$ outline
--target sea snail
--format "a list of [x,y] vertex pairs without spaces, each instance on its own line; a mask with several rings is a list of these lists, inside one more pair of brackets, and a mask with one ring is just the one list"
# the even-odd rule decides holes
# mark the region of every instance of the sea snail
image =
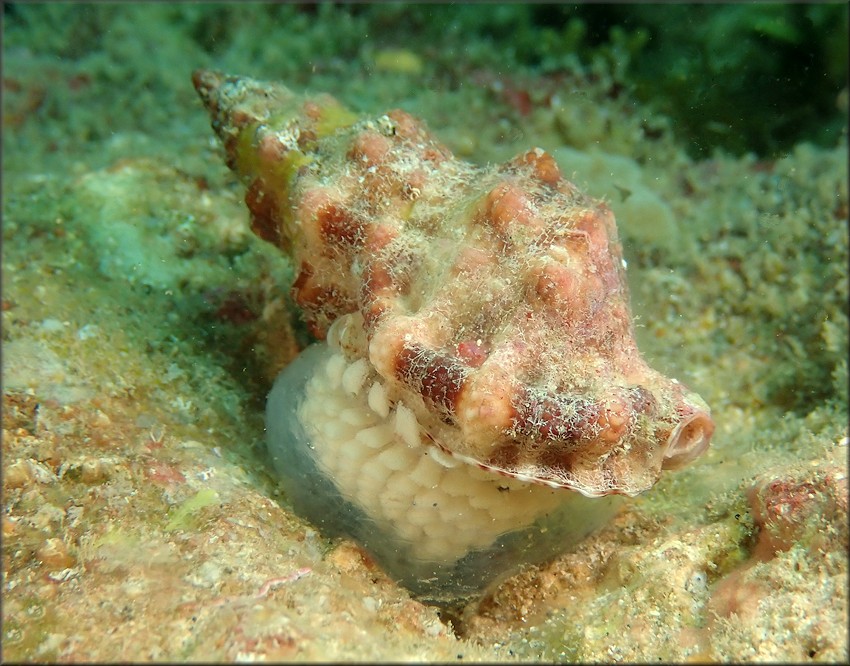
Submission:
[[287,253],[297,271],[292,293],[316,341],[279,375],[267,402],[268,445],[282,486],[296,510],[328,532],[349,535],[361,543],[387,571],[415,593],[436,602],[471,595],[523,563],[543,560],[579,540],[611,516],[620,498],[649,490],[664,469],[680,468],[707,449],[714,427],[708,407],[698,395],[647,366],[635,344],[620,242],[611,210],[564,179],[553,157],[536,147],[497,167],[479,167],[457,159],[420,122],[399,109],[375,118],[358,118],[329,96],[299,96],[281,85],[201,70],[192,79],[225,149],[227,164],[246,183],[252,230]]

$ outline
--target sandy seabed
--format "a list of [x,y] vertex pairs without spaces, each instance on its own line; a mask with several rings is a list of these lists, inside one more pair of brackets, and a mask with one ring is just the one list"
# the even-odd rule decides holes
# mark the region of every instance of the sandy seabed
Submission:
[[[86,59],[58,61],[46,51],[11,48],[4,52],[3,201],[3,654],[8,661],[229,660],[847,661],[847,130],[830,149],[804,140],[778,159],[724,155],[691,159],[661,116],[609,94],[605,76],[501,75],[482,69],[458,90],[428,91],[424,58],[410,49],[393,58],[366,43],[352,74],[340,63],[320,69],[311,87],[332,91],[352,105],[374,90],[363,110],[382,111],[396,104],[425,119],[456,153],[473,161],[501,161],[536,144],[554,153],[565,175],[595,196],[609,199],[625,246],[640,346],[652,364],[694,387],[710,404],[718,427],[709,453],[628,504],[613,522],[555,561],[520,572],[464,608],[447,613],[421,603],[387,577],[354,542],[328,539],[291,511],[274,483],[263,442],[262,403],[276,373],[309,341],[287,297],[292,271],[285,258],[251,234],[239,188],[226,170],[188,76],[196,65],[262,75],[232,55],[218,58],[169,34],[153,14],[148,28],[128,33],[130,18],[113,17],[111,36],[139,66],[120,61],[115,43]],[[558,95],[528,109],[503,91],[554,88]],[[151,34],[163,39],[160,51],[150,49]],[[662,128],[647,139],[646,122]]]

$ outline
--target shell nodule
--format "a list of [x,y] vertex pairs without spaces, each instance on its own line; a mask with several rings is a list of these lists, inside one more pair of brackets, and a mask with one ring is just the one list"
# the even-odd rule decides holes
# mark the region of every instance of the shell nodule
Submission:
[[[321,521],[313,486],[305,493],[280,447],[297,447],[294,438],[309,442],[303,450],[328,493],[344,497],[350,513],[342,530],[362,540],[394,574],[416,590],[428,588],[422,580],[463,580],[455,592],[479,587],[488,577],[480,573],[519,529],[534,530],[554,544],[534,552],[549,555],[566,539],[585,533],[610,513],[614,495],[635,495],[652,487],[662,472],[688,463],[707,448],[714,428],[708,407],[697,395],[646,365],[635,344],[620,243],[612,211],[565,180],[552,156],[536,147],[497,167],[481,168],[457,159],[418,120],[397,109],[377,118],[357,118],[329,96],[301,97],[281,85],[198,70],[192,80],[224,145],[228,165],[245,181],[253,231],[289,254],[297,271],[292,293],[314,335],[325,342],[282,374],[269,400],[270,445],[291,496]],[[567,517],[582,501],[596,507],[597,520],[583,524]],[[505,561],[537,557],[519,546]],[[294,424],[272,427],[283,418]]]

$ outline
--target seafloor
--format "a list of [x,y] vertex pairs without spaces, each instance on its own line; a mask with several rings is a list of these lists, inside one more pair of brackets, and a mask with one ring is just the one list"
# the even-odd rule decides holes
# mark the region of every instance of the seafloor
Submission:
[[[5,5],[3,34],[3,441],[3,659],[9,661],[250,660],[847,661],[848,373],[847,5],[678,7],[669,22],[640,11],[605,22],[604,8],[256,5]],[[287,81],[291,87],[330,92],[362,112],[382,112],[397,105],[423,118],[458,155],[477,162],[500,161],[534,145],[548,149],[577,184],[611,203],[623,237],[640,346],[652,364],[689,384],[710,403],[718,427],[709,453],[627,505],[611,524],[547,565],[525,570],[451,616],[422,604],[386,577],[353,542],[328,539],[296,515],[276,490],[263,445],[262,403],[274,376],[309,339],[287,298],[291,270],[285,258],[250,233],[239,186],[225,167],[189,78],[198,66]],[[682,24],[693,38],[673,40]]]

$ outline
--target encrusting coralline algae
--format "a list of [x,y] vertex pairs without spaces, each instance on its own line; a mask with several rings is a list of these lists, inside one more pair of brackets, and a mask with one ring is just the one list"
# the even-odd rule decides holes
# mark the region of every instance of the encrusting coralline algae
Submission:
[[328,96],[300,97],[282,86],[200,70],[192,77],[227,153],[227,164],[245,180],[253,231],[290,254],[297,270],[293,293],[318,343],[280,375],[266,408],[270,448],[287,493],[300,511],[328,528],[355,536],[400,580],[426,597],[445,598],[471,593],[520,562],[544,559],[599,525],[613,512],[616,495],[635,495],[651,488],[662,472],[688,463],[707,448],[714,426],[706,403],[682,384],[651,369],[640,356],[634,338],[621,249],[612,212],[564,179],[553,157],[536,147],[495,168],[480,168],[456,159],[420,122],[400,110],[362,121]]

